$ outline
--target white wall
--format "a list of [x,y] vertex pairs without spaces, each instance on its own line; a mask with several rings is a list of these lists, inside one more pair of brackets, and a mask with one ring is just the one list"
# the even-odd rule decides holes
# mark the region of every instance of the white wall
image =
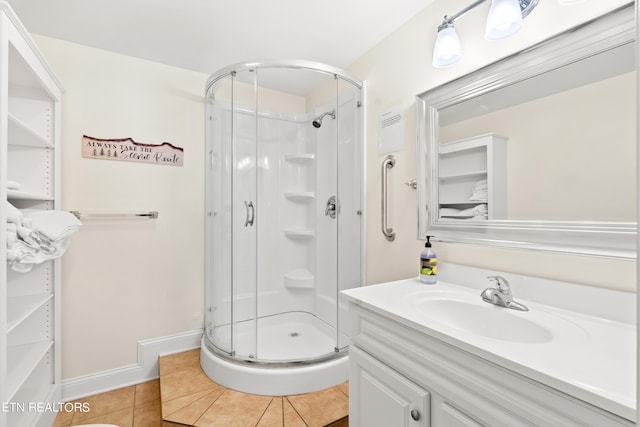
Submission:
[[[525,21],[523,31],[509,39],[491,42],[483,40],[484,25],[490,2],[486,2],[456,22],[456,29],[461,40],[464,58],[457,65],[439,70],[430,65],[437,27],[445,14],[454,14],[468,5],[468,0],[437,0],[422,12],[351,65],[347,71],[368,83],[367,165],[367,282],[374,283],[415,276],[418,270],[418,256],[423,243],[416,240],[416,210],[415,191],[403,183],[416,177],[415,158],[416,127],[414,101],[416,95],[461,76],[481,67],[629,2],[629,0],[589,1],[573,6],[561,6],[555,1],[542,1]],[[635,291],[635,262],[594,257],[577,256],[456,244],[435,243],[434,247],[440,260],[523,274],[528,274],[604,287]],[[378,117],[383,111],[397,104],[403,105],[405,116],[405,148],[395,154],[396,164],[389,174],[389,223],[396,231],[395,242],[387,242],[380,230],[381,164],[385,156],[378,155]]]
[[[203,322],[203,201],[204,83],[209,76],[39,36],[35,39],[66,89],[63,106],[63,208],[85,211],[121,211],[158,210],[161,217],[155,221],[86,221],[63,260],[63,378],[72,378],[135,363],[137,341],[200,328]],[[355,62],[346,70],[368,84],[367,167],[367,281],[371,283],[416,276],[421,243],[416,238],[416,192],[403,184],[416,176],[414,96],[623,4],[627,0],[594,1],[563,8],[553,1],[543,1],[525,22],[524,32],[502,42],[484,42],[482,29],[488,6],[487,2],[461,19],[456,26],[464,47],[464,60],[450,69],[431,68],[431,54],[437,27],[444,14],[452,14],[468,5],[469,0],[438,0]],[[441,260],[506,271],[635,291],[635,262],[586,257],[438,243],[434,246]],[[145,143],[159,143],[166,141],[185,148],[184,167],[161,166],[82,159],[80,141],[82,134],[105,138],[131,137]],[[377,154],[379,113],[399,103],[405,110],[405,148],[396,154],[397,162],[390,174],[390,222],[398,234],[394,243],[387,242],[380,232],[380,165],[384,157]]]
[[[205,75],[53,39],[35,36],[34,38],[65,88],[62,116],[63,124],[62,177],[63,209],[85,212],[133,212],[155,210],[159,212],[158,220],[86,220],[63,259],[62,288],[63,380],[136,363],[138,341],[201,328],[203,321],[203,193],[204,93]],[[130,137],[139,142],[157,144],[166,141],[184,148],[184,163],[182,167],[81,158],[81,140],[83,133],[98,138],[117,138]]]

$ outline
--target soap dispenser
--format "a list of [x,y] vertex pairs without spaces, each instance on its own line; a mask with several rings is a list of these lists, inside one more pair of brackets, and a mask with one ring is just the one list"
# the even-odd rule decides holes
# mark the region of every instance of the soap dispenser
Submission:
[[437,260],[436,253],[432,250],[430,241],[431,235],[426,236],[427,241],[425,244],[425,249],[421,252],[420,257],[420,282],[427,284],[435,284],[437,281]]

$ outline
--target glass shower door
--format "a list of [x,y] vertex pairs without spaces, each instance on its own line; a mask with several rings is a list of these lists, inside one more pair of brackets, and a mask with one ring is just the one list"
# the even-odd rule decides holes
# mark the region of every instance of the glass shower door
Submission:
[[340,213],[336,226],[336,251],[337,255],[336,286],[336,349],[346,348],[348,344],[348,312],[347,303],[340,295],[341,291],[361,286],[363,282],[362,251],[362,228],[363,214],[362,202],[363,172],[361,168],[363,155],[360,142],[362,138],[360,134],[362,115],[361,90],[345,80],[337,78],[337,100],[338,107],[336,141],[336,162],[337,192],[340,203]]
[[230,355],[233,351],[231,335],[233,311],[232,301],[233,289],[233,250],[233,215],[232,211],[233,179],[232,166],[233,152],[231,142],[233,138],[232,102],[233,80],[230,76],[219,81],[207,94],[207,155],[205,189],[207,195],[206,200],[206,253],[211,255],[205,264],[206,292],[206,338],[212,346]]
[[233,131],[233,146],[232,174],[234,223],[233,224],[233,279],[231,338],[232,354],[239,359],[253,360],[256,356],[257,346],[257,244],[259,203],[257,189],[258,168],[257,163],[257,110],[255,93],[257,85],[257,74],[252,71],[233,72],[234,89],[232,113]]

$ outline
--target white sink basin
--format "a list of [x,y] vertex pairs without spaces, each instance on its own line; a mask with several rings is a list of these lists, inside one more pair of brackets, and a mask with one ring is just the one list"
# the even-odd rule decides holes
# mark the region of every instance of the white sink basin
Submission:
[[540,343],[549,342],[554,338],[552,332],[535,322],[515,313],[511,313],[511,309],[488,305],[484,306],[448,299],[423,300],[419,305],[419,309],[424,312],[425,316],[436,318],[441,322],[445,322],[450,326],[457,329],[474,333],[490,338],[518,342]]
[[483,302],[481,296],[470,293],[424,289],[424,291],[414,292],[406,297],[417,313],[421,317],[429,324],[436,324],[441,327],[453,329],[465,333],[477,335],[491,339],[519,343],[541,344],[560,339],[573,343],[588,340],[588,333],[572,322],[564,318],[533,307],[528,311],[519,311]]

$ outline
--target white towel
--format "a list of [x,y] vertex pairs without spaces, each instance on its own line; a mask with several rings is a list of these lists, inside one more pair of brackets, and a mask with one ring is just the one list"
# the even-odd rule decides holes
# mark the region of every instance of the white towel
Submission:
[[6,236],[7,244],[7,248],[10,249],[14,247],[17,241],[17,227],[15,224],[11,224],[7,223],[7,238]]
[[21,225],[14,222],[6,223],[7,231],[7,262],[14,271],[23,272],[30,271],[33,265],[62,256],[70,244],[70,238],[81,226],[80,221],[73,215],[67,212],[51,210],[27,210],[21,211],[10,205],[13,209],[9,208],[13,219],[20,220]]
[[45,238],[51,241],[59,240],[68,237],[77,231],[80,227],[81,223],[73,214],[64,211],[50,210],[24,210],[23,212],[25,217],[33,222],[33,230],[39,234],[44,239]]
[[469,199],[470,201],[474,201],[487,202],[488,200],[488,181],[485,179],[478,181],[474,184],[473,190],[472,188],[472,193]]
[[7,222],[9,223],[13,223],[19,225],[23,225],[23,216],[22,212],[10,203],[7,200],[6,204],[7,212]]

